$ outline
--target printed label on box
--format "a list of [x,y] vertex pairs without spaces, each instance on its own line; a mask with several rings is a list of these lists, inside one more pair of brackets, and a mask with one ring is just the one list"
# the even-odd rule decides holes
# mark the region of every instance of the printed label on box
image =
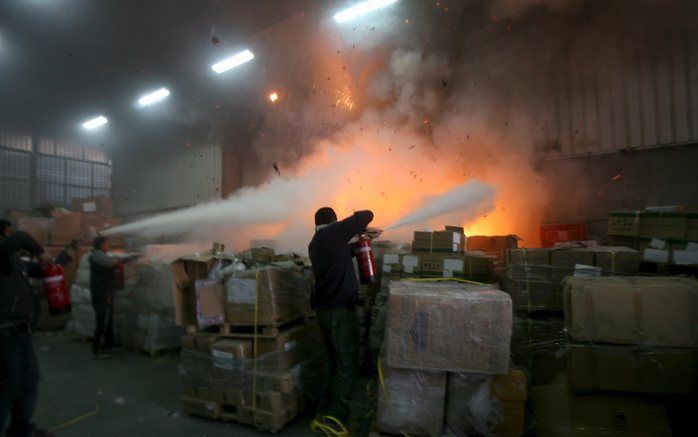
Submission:
[[388,264],[383,264],[382,269],[383,272],[387,273],[391,273],[392,269],[392,266]]
[[96,212],[97,210],[97,206],[95,202],[86,202],[82,204],[82,211],[86,213]]
[[226,282],[227,290],[227,299],[228,303],[251,304],[255,304],[257,287],[256,279],[247,279],[231,278]]
[[461,259],[446,259],[443,261],[444,269],[446,270],[459,271],[463,271],[464,261]]
[[387,254],[387,252],[384,256],[383,261],[384,264],[398,264],[400,260],[400,256],[397,254]]

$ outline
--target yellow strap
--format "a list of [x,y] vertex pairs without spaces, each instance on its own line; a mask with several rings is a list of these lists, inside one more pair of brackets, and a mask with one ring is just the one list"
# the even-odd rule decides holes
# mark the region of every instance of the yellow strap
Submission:
[[258,350],[258,335],[257,331],[258,325],[259,298],[260,270],[257,269],[256,276],[255,299],[253,341],[253,376],[252,409],[256,416],[257,390],[257,372]]
[[429,253],[432,254],[433,252],[433,246],[434,234],[433,230],[430,234],[430,244]]
[[53,432],[69,427],[99,413],[100,409],[96,403],[94,403],[94,409],[88,412],[82,414],[60,424],[51,427],[48,431]]

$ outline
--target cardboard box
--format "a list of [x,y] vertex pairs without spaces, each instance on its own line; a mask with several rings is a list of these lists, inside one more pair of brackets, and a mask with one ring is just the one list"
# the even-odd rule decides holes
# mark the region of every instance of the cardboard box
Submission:
[[689,232],[690,227],[689,223],[691,214],[638,211],[615,211],[610,213],[608,225],[608,235],[619,236],[652,238],[665,239],[686,239]]
[[253,340],[247,339],[221,339],[212,344],[211,351],[214,366],[231,367],[239,366],[242,360],[244,360],[252,358],[253,352]]
[[276,268],[267,268],[262,270],[241,272],[226,282],[226,312],[228,320],[231,324],[240,325],[267,324],[299,318],[310,312],[310,273],[306,272]]
[[565,320],[568,333],[573,340],[583,342],[602,342],[624,344],[639,344],[675,347],[698,347],[698,280],[679,277],[601,277],[599,278],[566,278],[563,285],[564,291]]
[[649,248],[645,248],[643,252],[643,260],[658,263],[669,263],[670,257],[671,252],[667,250],[662,250]]
[[458,435],[495,435],[499,437],[519,437],[523,434],[525,423],[525,409],[527,397],[527,387],[526,376],[523,371],[518,370],[502,375],[498,375],[493,377],[479,374],[463,373],[449,373],[447,395],[446,420],[448,427]]
[[550,255],[551,249],[510,249],[507,253],[507,276],[513,279],[550,279]]
[[418,273],[420,269],[421,257],[420,255],[408,254],[390,254],[386,253],[384,256],[383,261],[382,271],[384,275],[399,275],[406,274],[408,275]]
[[561,280],[565,277],[575,275],[575,264],[589,265],[594,266],[594,253],[590,249],[582,248],[558,248],[550,251],[550,263],[551,267],[550,276],[551,280]]
[[641,398],[618,396],[587,395],[583,396],[569,394],[566,385],[546,385],[532,388],[532,399],[537,435],[541,437],[595,437],[602,436],[625,437],[671,437],[672,433],[665,408],[662,403]]
[[52,227],[52,219],[47,217],[40,217],[21,215],[12,221],[17,230],[25,232],[30,235],[42,246],[48,245],[50,240],[49,237]]
[[511,235],[497,236],[469,236],[467,239],[467,251],[483,251],[486,255],[498,257],[501,261],[505,259],[506,251],[509,249],[516,249],[518,246],[519,237],[509,234]]
[[673,258],[673,262],[678,265],[698,265],[698,251],[690,250],[675,250],[672,254]]
[[105,196],[99,196],[95,197],[73,198],[73,210],[82,213],[86,215],[97,214],[104,216],[113,216],[114,214],[112,202],[110,198]]
[[416,253],[458,253],[463,252],[466,244],[466,238],[463,232],[462,228],[458,227],[446,226],[447,230],[430,232],[426,231],[415,231],[412,246],[412,251]]
[[694,394],[698,392],[698,349],[674,348],[652,348],[632,346],[611,345],[568,344],[567,353],[567,377],[571,390],[581,393],[602,391],[665,394]]
[[511,299],[508,294],[494,288],[453,282],[428,283],[402,280],[391,283],[388,303],[387,330],[387,364],[392,367],[442,371],[459,371],[498,374],[507,372],[509,363],[509,345],[511,333],[512,317]]
[[687,219],[685,214],[664,213],[642,212],[640,220],[640,227],[639,231],[641,237],[664,239],[685,239],[687,231]]
[[480,256],[456,254],[422,254],[420,260],[419,273],[426,276],[449,277],[485,277],[492,274],[493,266],[493,259],[488,257]]
[[181,397],[182,411],[186,414],[215,419],[219,418],[221,414],[221,405],[216,402],[183,396]]
[[173,262],[172,261],[171,268],[174,280],[173,292],[175,311],[175,320],[178,325],[197,325],[196,297],[194,285],[195,281],[207,278],[210,269],[217,257],[209,253],[202,253],[181,257]]
[[272,263],[275,259],[275,254],[274,249],[265,247],[253,247],[242,252],[241,256],[244,261],[253,261],[259,263]]
[[594,253],[594,265],[603,269],[603,274],[612,276],[617,275],[637,275],[639,269],[640,255],[638,251],[633,249],[621,246],[595,246],[587,249]]
[[512,299],[513,308],[517,311],[529,313],[539,311],[564,311],[562,287],[561,282],[548,280],[517,280],[511,279],[505,276],[502,280],[502,289],[510,295]]
[[445,372],[433,372],[414,370],[397,369],[381,363],[381,373],[383,377],[383,384],[379,386],[377,417],[376,425],[379,431],[392,434],[420,436],[432,436],[441,435],[443,431],[446,394],[447,376]]
[[204,354],[211,354],[213,344],[219,340],[220,336],[216,334],[204,333],[195,333],[182,337],[181,341],[183,349],[196,352],[200,352]]
[[70,244],[72,240],[81,238],[82,226],[82,214],[61,210],[54,210],[52,213],[52,225],[50,239],[51,245],[60,246],[64,246]]
[[224,286],[216,280],[203,279],[195,281],[196,308],[197,326],[200,328],[219,325],[225,322],[226,313],[225,312]]

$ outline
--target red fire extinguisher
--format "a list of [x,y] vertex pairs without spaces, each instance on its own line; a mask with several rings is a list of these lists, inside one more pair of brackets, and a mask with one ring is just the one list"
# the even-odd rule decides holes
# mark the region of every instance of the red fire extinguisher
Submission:
[[365,234],[361,234],[353,245],[354,253],[356,258],[359,271],[360,282],[363,284],[371,284],[376,282],[376,268],[371,243],[371,238]]
[[115,289],[118,290],[123,290],[125,285],[125,278],[124,280],[125,273],[125,269],[123,264],[120,262],[115,265],[113,269]]
[[70,312],[72,308],[63,267],[54,263],[47,263],[42,270],[42,275],[44,291],[47,296],[49,313],[54,316]]

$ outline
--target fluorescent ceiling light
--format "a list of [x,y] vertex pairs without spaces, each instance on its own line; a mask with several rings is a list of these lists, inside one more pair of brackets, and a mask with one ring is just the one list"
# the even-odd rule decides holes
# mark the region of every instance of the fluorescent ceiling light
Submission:
[[334,19],[338,22],[344,22],[365,14],[397,2],[399,0],[369,0],[360,3],[352,7],[342,11],[334,15]]
[[138,104],[141,106],[147,106],[157,102],[165,98],[170,95],[170,91],[165,88],[161,88],[144,96],[138,99]]
[[250,61],[254,59],[254,54],[249,50],[245,50],[221,61],[215,64],[210,68],[217,73],[220,74],[231,69]]
[[83,123],[82,126],[86,129],[94,129],[103,125],[107,123],[108,119],[101,115],[97,117],[89,120]]

